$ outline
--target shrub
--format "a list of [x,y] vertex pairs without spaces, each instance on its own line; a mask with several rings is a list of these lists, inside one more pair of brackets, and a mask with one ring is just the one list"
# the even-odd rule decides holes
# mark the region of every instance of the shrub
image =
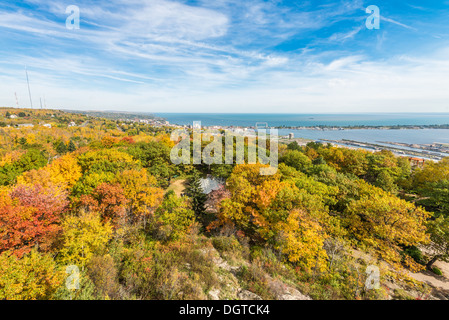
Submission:
[[94,256],[90,261],[88,265],[87,272],[90,278],[95,285],[98,292],[99,296],[112,299],[119,298],[118,293],[119,285],[117,279],[117,270],[113,259],[109,254],[104,256]]
[[256,294],[265,300],[271,300],[275,298],[269,287],[268,279],[261,265],[260,261],[255,261],[249,266],[242,266],[237,274],[237,278],[238,278],[241,284],[242,289],[250,291]]
[[437,267],[433,267],[432,270],[436,275],[443,276],[443,274],[441,270]]
[[239,242],[233,237],[227,237],[221,236],[213,239],[212,242],[213,246],[221,253],[225,252],[230,251],[238,250],[240,246]]
[[407,255],[411,257],[414,261],[422,265],[426,265],[426,261],[420,249],[415,246],[409,246],[411,247],[406,247],[403,251],[403,255]]

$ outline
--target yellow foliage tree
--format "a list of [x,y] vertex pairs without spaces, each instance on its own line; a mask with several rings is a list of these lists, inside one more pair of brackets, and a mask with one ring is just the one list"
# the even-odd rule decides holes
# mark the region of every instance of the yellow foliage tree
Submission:
[[79,216],[68,216],[62,223],[63,232],[62,239],[63,244],[60,253],[60,260],[62,264],[72,265],[76,265],[83,268],[95,254],[103,254],[110,239],[113,231],[112,226],[108,223],[102,224],[100,214],[89,212],[81,212]]
[[55,160],[50,164],[43,168],[29,171],[18,177],[17,181],[19,184],[32,185],[38,183],[46,188],[52,184],[65,188],[70,188],[74,186],[76,182],[82,177],[81,168],[74,157],[69,154],[61,157]]
[[320,271],[325,270],[328,256],[326,252],[323,248],[326,238],[326,234],[320,224],[311,217],[306,211],[300,209],[296,209],[291,211],[286,221],[280,223],[277,227],[279,230],[279,240],[276,248],[288,256],[289,261],[301,264],[305,269],[310,270],[315,268]]
[[[398,270],[402,269],[401,264],[402,260],[401,251],[401,246],[409,246],[423,244],[427,243],[429,239],[426,233],[426,220],[430,217],[430,213],[420,207],[380,190],[370,196],[366,196],[349,204],[343,219],[351,234],[357,239],[360,245],[366,249],[372,249],[377,257],[382,259],[393,266]],[[418,270],[422,267],[415,262],[408,258],[405,262],[412,270]]]
[[[323,248],[323,244],[326,237],[326,233],[321,225],[320,217],[325,216],[324,208],[319,197],[306,197],[306,192],[298,189],[292,181],[280,181],[279,175],[267,176],[260,176],[261,165],[240,165],[235,168],[228,181],[228,187],[231,192],[231,198],[225,200],[221,203],[217,221],[211,227],[216,227],[220,225],[231,224],[242,230],[255,241],[271,243],[274,247],[286,255],[288,260],[309,269],[316,267],[320,269],[324,269],[327,255]],[[316,200],[320,204],[313,204]]]
[[131,169],[133,170],[125,170],[117,175],[116,182],[120,184],[124,191],[125,196],[130,202],[132,216],[138,218],[143,218],[145,223],[148,215],[154,212],[154,209],[160,205],[162,201],[164,193],[163,189],[156,187],[157,181],[155,177],[148,175],[146,169],[137,170]]
[[415,185],[421,186],[427,183],[431,183],[436,182],[443,180],[449,180],[449,157],[447,157],[438,162],[428,162],[421,171],[420,169],[415,173],[414,180]]
[[62,283],[65,274],[60,270],[58,270],[54,261],[50,255],[38,253],[36,250],[32,250],[31,252],[20,259],[8,252],[3,252],[0,256],[0,300],[34,300],[51,299],[52,295]]
[[50,174],[50,178],[53,183],[58,185],[65,184],[70,188],[74,186],[76,182],[80,179],[82,175],[81,168],[78,164],[77,160],[71,155],[67,154],[59,158],[52,162],[48,168]]

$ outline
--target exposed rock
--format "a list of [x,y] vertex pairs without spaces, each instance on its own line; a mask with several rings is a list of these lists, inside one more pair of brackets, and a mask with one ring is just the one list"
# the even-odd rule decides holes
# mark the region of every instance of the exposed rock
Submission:
[[210,290],[208,294],[211,300],[220,300],[220,290],[218,289],[214,289],[216,290]]
[[270,290],[275,296],[277,300],[312,300],[311,298],[303,294],[296,289],[292,287],[285,284],[278,280],[274,280],[270,278],[269,279],[269,286]]
[[215,248],[210,248],[212,249],[205,249],[201,250],[205,255],[209,255],[208,254],[212,255],[212,260],[216,266],[230,272],[235,273],[240,269],[240,267],[232,266],[231,266],[224,260],[223,260],[218,252]]
[[240,300],[262,300],[262,298],[257,295],[256,294],[251,292],[247,290],[243,290],[239,292],[238,295],[237,295]]
[[234,300],[238,298],[237,295],[241,290],[238,279],[235,276],[235,271],[239,269],[239,267],[233,267],[229,265],[226,261],[221,258],[219,252],[214,248],[205,248],[200,250],[203,254],[211,259],[215,265],[219,268],[218,273],[218,278],[220,282],[220,289],[210,290],[209,295],[210,299],[215,300]]

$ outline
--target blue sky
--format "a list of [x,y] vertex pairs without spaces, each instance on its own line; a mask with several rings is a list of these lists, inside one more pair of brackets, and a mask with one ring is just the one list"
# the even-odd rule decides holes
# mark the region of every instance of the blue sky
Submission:
[[[15,92],[21,107],[30,107],[25,75],[25,65],[29,73],[34,107],[40,107],[40,99],[48,108],[145,111],[150,112],[171,112],[316,113],[373,112],[449,112],[449,1],[394,0],[312,1],[213,0],[181,1],[156,0],[62,1],[33,0],[17,1],[6,0],[0,3],[0,106],[16,106]],[[66,29],[66,8],[70,5],[79,6],[81,19],[79,31]],[[370,5],[379,6],[381,16],[380,29],[367,30],[365,23],[369,15],[365,10]]]

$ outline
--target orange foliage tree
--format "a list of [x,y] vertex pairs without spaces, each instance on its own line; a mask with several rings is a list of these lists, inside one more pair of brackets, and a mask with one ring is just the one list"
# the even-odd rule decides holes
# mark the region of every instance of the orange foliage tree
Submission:
[[111,222],[112,225],[117,226],[119,222],[125,218],[127,200],[124,194],[123,188],[118,184],[113,185],[105,183],[101,183],[90,195],[83,195],[80,200],[80,205],[91,211],[100,212],[104,222]]
[[292,181],[281,181],[279,175],[265,176],[260,175],[261,164],[255,165],[237,165],[228,180],[228,188],[231,193],[231,197],[222,201],[220,210],[217,215],[217,220],[210,225],[209,230],[222,225],[233,225],[247,234],[253,242],[270,244],[276,249],[285,254],[289,261],[296,263],[307,269],[314,267],[321,269],[325,267],[327,255],[322,245],[327,236],[319,220],[319,216],[314,213],[315,208],[304,195],[305,191],[299,190]]
[[66,199],[67,195],[65,192],[52,188],[46,189],[39,185],[33,186],[19,186],[8,193],[3,191],[0,197],[0,252],[11,250],[19,257],[28,252],[36,245],[42,250],[48,249],[51,244],[54,237],[60,229],[59,223],[61,215],[67,207],[68,203]]

